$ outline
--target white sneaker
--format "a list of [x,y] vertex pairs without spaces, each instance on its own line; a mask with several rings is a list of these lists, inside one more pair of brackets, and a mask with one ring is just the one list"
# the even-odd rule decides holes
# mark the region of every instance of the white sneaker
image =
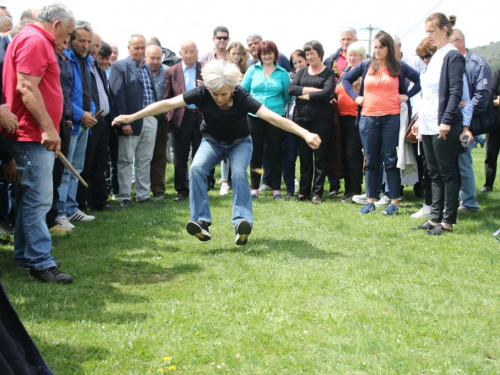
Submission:
[[88,215],[80,210],[76,210],[78,211],[74,214],[68,217],[68,220],[71,221],[90,221],[95,219],[95,217],[90,215]]
[[365,194],[359,195],[355,195],[352,197],[352,201],[359,204],[366,205],[367,203],[367,199],[366,192]]
[[391,203],[391,199],[384,195],[376,202],[375,201],[375,206],[378,207],[382,207],[389,206]]
[[269,185],[263,184],[259,187],[258,191],[260,192],[268,190],[271,190],[271,187],[267,186]]
[[219,195],[222,196],[228,195],[229,191],[229,186],[227,182],[223,182],[220,189]]
[[424,218],[429,218],[430,216],[430,211],[431,207],[429,205],[425,205],[425,203],[422,208],[418,211],[415,213],[411,215],[411,218],[417,219]]
[[66,216],[60,216],[62,217],[57,217],[55,221],[62,227],[65,228],[70,229],[74,229],[75,227],[75,226],[71,224]]
[[295,179],[294,182],[294,187],[295,185],[294,192],[294,193],[298,193],[299,192],[298,187],[299,189],[299,183],[297,179]]

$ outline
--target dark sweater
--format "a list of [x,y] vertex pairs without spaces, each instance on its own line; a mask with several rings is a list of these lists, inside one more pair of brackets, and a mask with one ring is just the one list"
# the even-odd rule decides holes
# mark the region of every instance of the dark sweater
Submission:
[[462,126],[463,116],[459,106],[463,95],[463,82],[465,67],[465,60],[458,50],[450,50],[444,58],[439,84],[438,124],[444,124],[449,125]]
[[320,73],[316,75],[310,75],[308,72],[309,68],[305,67],[298,71],[289,87],[289,94],[297,97],[303,94],[303,87],[313,87],[323,90],[315,92],[309,94],[310,101],[297,98],[294,111],[294,120],[313,121],[327,117],[331,117],[330,100],[333,94],[335,87],[335,73],[329,69],[325,69]]

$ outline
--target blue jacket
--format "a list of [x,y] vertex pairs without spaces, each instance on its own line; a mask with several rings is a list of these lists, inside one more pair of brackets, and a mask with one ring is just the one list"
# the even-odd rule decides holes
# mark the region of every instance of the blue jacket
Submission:
[[291,100],[291,96],[288,94],[288,90],[290,83],[290,78],[287,71],[277,63],[275,69],[268,79],[266,79],[261,61],[250,67],[244,75],[241,85],[246,91],[250,93],[252,97],[274,112],[282,116],[285,114],[285,106]]
[[[74,52],[70,47],[64,51],[64,53],[70,62],[73,70],[72,91],[73,113],[73,130],[71,134],[74,135],[79,133],[81,123],[81,119],[84,113],[83,106],[83,100],[82,77],[81,72],[80,65],[76,56]],[[85,61],[88,71],[88,72],[90,78],[90,65],[92,58],[90,54],[86,57]],[[91,112],[95,114],[95,106],[93,101],[91,101]]]
[[[364,95],[364,79],[371,65],[371,59],[366,59],[358,64],[357,66],[342,76],[342,83],[346,91],[354,101],[356,97]],[[401,65],[401,74],[399,78],[399,94],[407,95],[408,99],[409,99],[419,92],[421,88],[420,83],[420,73],[402,61],[400,61]],[[362,81],[360,87],[359,94],[353,89],[352,84],[360,77],[362,77]],[[410,91],[407,90],[406,79],[408,79],[414,83],[414,85]],[[358,106],[358,114],[357,121],[359,121],[361,110],[361,106]],[[409,116],[411,119],[411,106],[408,100]]]
[[491,96],[491,91],[492,75],[491,70],[486,61],[479,55],[469,50],[468,49],[465,58],[466,63],[465,67],[470,96],[473,108],[473,116],[471,121],[470,130],[473,135],[477,135],[487,133],[492,130],[496,129],[497,125],[495,119],[495,111]]

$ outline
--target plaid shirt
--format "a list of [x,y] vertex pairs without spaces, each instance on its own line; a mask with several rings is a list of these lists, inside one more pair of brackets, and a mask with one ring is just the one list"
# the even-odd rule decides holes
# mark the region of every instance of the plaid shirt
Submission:
[[143,61],[142,67],[135,61],[134,61],[136,65],[139,77],[140,77],[143,84],[144,84],[143,97],[143,106],[146,107],[154,102],[154,95],[151,81],[147,70],[145,61]]

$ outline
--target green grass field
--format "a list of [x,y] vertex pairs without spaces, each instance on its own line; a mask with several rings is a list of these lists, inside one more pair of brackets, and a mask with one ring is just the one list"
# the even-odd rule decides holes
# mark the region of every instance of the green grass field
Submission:
[[[479,193],[480,213],[460,216],[454,233],[436,237],[409,228],[422,222],[409,217],[423,205],[407,187],[398,217],[386,217],[379,212],[367,216],[357,215],[360,205],[348,205],[327,197],[320,206],[302,202],[273,202],[271,193],[262,195],[254,203],[255,226],[247,246],[234,246],[234,231],[231,225],[231,197],[218,197],[218,187],[210,192],[213,220],[211,241],[202,243],[187,234],[184,227],[189,217],[189,202],[173,202],[172,167],[168,165],[168,201],[162,206],[139,205],[116,213],[97,213],[94,222],[78,223],[72,234],[53,238],[60,244],[53,249],[54,256],[64,262],[61,269],[76,277],[71,285],[44,284],[29,277],[28,271],[13,267],[13,247],[0,247],[0,268],[4,273],[3,282],[21,318],[48,363],[56,374],[236,373],[243,374],[500,374],[500,243],[490,235],[500,227],[500,186],[486,196]],[[474,149],[477,191],[484,182],[484,149]]]

